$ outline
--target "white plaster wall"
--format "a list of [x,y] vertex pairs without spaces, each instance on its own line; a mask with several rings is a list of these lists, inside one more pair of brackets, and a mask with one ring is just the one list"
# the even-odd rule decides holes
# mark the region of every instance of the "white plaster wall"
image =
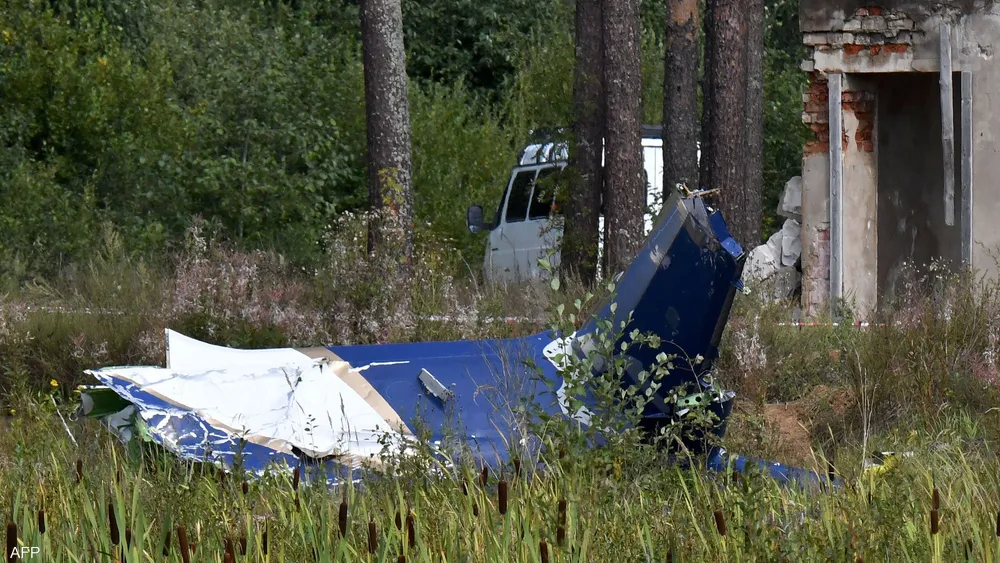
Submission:
[[805,315],[809,317],[826,316],[829,291],[829,239],[822,239],[822,233],[829,233],[829,199],[828,195],[829,177],[829,157],[827,152],[805,156],[803,160],[802,176],[803,180],[802,206],[803,226],[801,233],[802,239],[802,305]]
[[[877,303],[877,177],[877,161],[874,152],[866,152],[857,148],[855,137],[860,122],[852,112],[844,111],[843,116],[843,129],[849,141],[843,155],[842,171],[843,177],[843,265],[844,297],[849,305],[853,302],[855,312],[862,320],[873,312]],[[848,81],[847,89],[857,88]]]
[[964,22],[965,37],[971,51],[980,58],[979,68],[973,71],[973,98],[972,102],[973,120],[973,188],[972,209],[973,267],[994,280],[998,275],[997,263],[1000,258],[1000,143],[1000,62],[993,55],[987,56],[980,47],[987,46],[990,53],[1000,37],[1000,16],[994,13],[967,17]]

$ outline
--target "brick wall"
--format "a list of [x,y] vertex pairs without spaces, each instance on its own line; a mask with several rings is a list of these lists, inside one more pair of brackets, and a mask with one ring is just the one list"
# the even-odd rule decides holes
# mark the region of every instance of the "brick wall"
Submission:
[[915,30],[915,22],[902,12],[886,10],[876,7],[859,8],[852,17],[844,21],[838,28],[824,32],[804,33],[803,38],[804,44],[820,51],[836,49],[844,49],[845,53],[851,55],[860,55],[864,53],[874,55],[884,52],[904,52],[913,44],[915,36],[922,32]]
[[[811,128],[813,136],[806,142],[804,149],[805,156],[829,152],[829,95],[826,76],[814,71],[810,73],[809,87],[803,96],[804,110],[802,117],[803,122]],[[860,123],[854,138],[858,151],[870,152],[874,150],[872,134],[874,127],[874,109],[875,93],[868,91],[852,91],[844,89],[841,96],[842,112],[855,114]],[[842,141],[842,150],[846,152],[850,145],[850,139],[845,131]]]

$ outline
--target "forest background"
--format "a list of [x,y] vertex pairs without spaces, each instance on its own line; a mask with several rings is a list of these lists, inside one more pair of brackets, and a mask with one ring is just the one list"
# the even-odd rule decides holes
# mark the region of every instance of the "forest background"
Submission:
[[[243,249],[275,251],[289,264],[311,270],[328,259],[329,245],[345,212],[363,212],[368,206],[363,68],[358,4],[351,0],[309,1],[184,0],[170,3],[115,0],[13,1],[0,11],[0,233],[0,260],[5,284],[55,276],[94,255],[110,229],[120,235],[127,253],[155,264],[180,251],[191,227]],[[448,249],[439,259],[458,276],[481,264],[483,239],[467,232],[464,211],[473,203],[492,210],[501,196],[518,149],[540,132],[568,126],[573,121],[574,3],[568,0],[415,0],[402,3],[412,132],[414,214],[417,243]],[[800,171],[801,147],[809,130],[801,123],[801,93],[805,82],[795,0],[768,0],[765,7],[764,166],[762,234],[765,238],[781,226],[774,211],[784,183]],[[665,1],[641,1],[642,121],[662,123]],[[740,241],[749,248],[763,241]]]

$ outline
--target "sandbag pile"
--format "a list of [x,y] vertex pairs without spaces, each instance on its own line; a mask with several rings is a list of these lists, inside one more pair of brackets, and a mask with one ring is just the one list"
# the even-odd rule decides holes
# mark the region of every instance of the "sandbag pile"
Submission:
[[777,213],[786,219],[781,229],[772,235],[765,244],[756,247],[750,251],[744,270],[744,280],[761,289],[765,296],[775,300],[791,299],[798,291],[801,282],[800,259],[802,251],[801,236],[801,209],[802,177],[796,176],[787,182],[780,198]]

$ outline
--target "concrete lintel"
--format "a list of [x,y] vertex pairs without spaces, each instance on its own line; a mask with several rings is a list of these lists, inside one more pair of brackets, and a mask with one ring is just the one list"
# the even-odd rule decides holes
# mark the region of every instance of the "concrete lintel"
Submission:
[[940,25],[940,62],[939,73],[942,138],[944,215],[946,226],[954,226],[955,222],[954,196],[955,186],[955,164],[954,145],[955,141],[954,122],[954,103],[951,56],[951,27],[949,23],[943,21]]
[[972,108],[972,98],[973,76],[971,71],[963,71],[961,75],[961,144],[961,241],[963,265],[968,268],[973,268],[972,253],[973,248],[972,229],[973,189],[973,150],[974,138]]
[[884,73],[909,72],[913,71],[914,56],[911,50],[901,53],[888,52],[872,55],[867,51],[855,54],[848,54],[842,49],[833,49],[825,51],[815,51],[813,57],[815,70],[823,72],[838,73]]
[[830,211],[830,264],[829,268],[830,290],[830,305],[831,317],[836,317],[836,309],[843,296],[843,199],[842,170],[843,162],[842,129],[842,73],[830,73],[828,77],[829,145],[830,158],[829,177]]
[[[825,51],[816,51],[813,56],[813,70],[825,73],[871,74],[884,73],[917,72],[938,72],[940,68],[940,62],[938,57],[930,58],[917,58],[911,53],[891,53],[872,56],[866,53],[862,53],[855,55],[846,55],[842,49],[836,49]],[[967,71],[976,72],[982,68],[982,60],[974,57],[960,57],[956,58],[953,53],[952,62],[952,72]]]

